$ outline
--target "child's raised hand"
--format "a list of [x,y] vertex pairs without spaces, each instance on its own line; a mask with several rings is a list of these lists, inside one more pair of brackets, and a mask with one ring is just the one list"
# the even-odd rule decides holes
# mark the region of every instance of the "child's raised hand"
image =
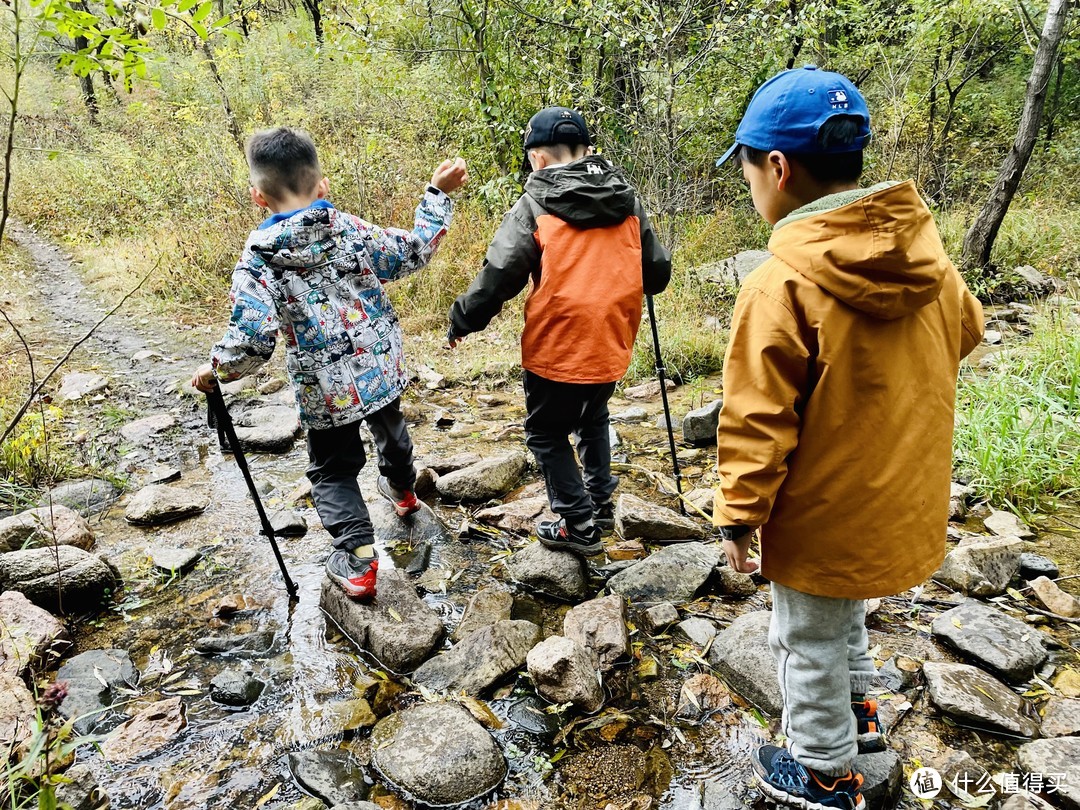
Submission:
[[197,369],[193,376],[191,383],[194,388],[204,393],[211,393],[217,385],[212,366],[209,364],[205,364]]
[[458,157],[454,161],[446,160],[437,167],[431,179],[431,185],[448,194],[456,190],[468,181],[467,167],[463,158]]

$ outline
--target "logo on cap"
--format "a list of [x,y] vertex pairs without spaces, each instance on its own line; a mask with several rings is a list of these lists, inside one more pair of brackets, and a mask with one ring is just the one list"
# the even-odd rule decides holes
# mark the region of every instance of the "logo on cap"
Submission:
[[831,108],[835,110],[838,109],[848,109],[850,105],[846,91],[842,89],[837,89],[828,91],[828,96]]

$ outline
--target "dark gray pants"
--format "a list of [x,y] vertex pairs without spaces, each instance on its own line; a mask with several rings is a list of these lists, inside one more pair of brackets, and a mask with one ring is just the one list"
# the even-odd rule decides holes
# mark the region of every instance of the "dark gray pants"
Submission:
[[[533,453],[543,474],[552,511],[572,524],[592,519],[594,508],[609,501],[618,483],[618,477],[612,476],[608,402],[615,389],[615,383],[583,384],[554,382],[525,370],[524,381],[527,414],[525,421],[526,444]],[[577,437],[577,453],[581,460],[584,476],[579,468],[569,437],[572,432]]]
[[[357,478],[367,459],[358,421],[343,426],[309,430],[307,434],[309,464],[306,474],[312,485],[312,496],[321,521],[332,537],[334,547],[349,550],[374,542],[374,531],[367,507],[361,494]],[[413,447],[400,406],[400,399],[364,418],[374,438],[380,472],[398,489],[410,490],[415,486],[416,474],[413,465]]]

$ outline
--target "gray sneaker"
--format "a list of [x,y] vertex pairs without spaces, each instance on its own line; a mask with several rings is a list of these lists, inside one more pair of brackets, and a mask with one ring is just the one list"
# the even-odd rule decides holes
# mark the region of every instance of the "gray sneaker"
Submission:
[[350,551],[342,549],[335,549],[327,560],[325,568],[327,575],[352,599],[368,601],[375,597],[378,566],[378,558],[362,558]]

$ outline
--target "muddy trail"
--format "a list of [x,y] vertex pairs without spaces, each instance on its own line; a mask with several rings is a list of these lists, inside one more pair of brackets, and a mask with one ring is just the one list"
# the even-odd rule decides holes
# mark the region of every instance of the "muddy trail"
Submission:
[[[65,405],[64,428],[79,437],[83,460],[123,487],[118,500],[88,511],[97,553],[111,561],[125,585],[102,612],[70,618],[72,645],[59,663],[91,650],[126,650],[139,674],[98,728],[102,734],[154,703],[178,697],[187,723],[151,752],[125,760],[88,747],[79,753],[114,808],[317,808],[333,804],[313,797],[321,784],[360,779],[366,799],[383,808],[418,808],[373,767],[369,726],[380,717],[434,698],[350,640],[319,606],[324,563],[331,546],[303,485],[306,456],[302,436],[276,452],[247,454],[271,516],[303,518],[307,533],[278,540],[300,598],[290,602],[233,456],[222,452],[206,421],[205,401],[182,385],[207,352],[202,336],[161,321],[130,317],[124,308],[101,326],[49,385],[54,392],[73,370],[105,378],[107,386]],[[540,699],[522,666],[464,704],[488,726],[507,765],[506,780],[460,810],[725,810],[765,805],[751,781],[749,753],[778,734],[778,723],[750,693],[760,671],[738,650],[720,650],[737,619],[768,610],[768,587],[759,580],[735,594],[718,569],[679,610],[678,621],[697,620],[688,630],[666,623],[652,628],[636,604],[629,607],[630,649],[603,677],[604,705],[590,714]],[[990,774],[1022,773],[1017,751],[1025,739],[939,709],[917,669],[920,661],[970,661],[934,635],[933,619],[963,601],[964,595],[930,582],[924,589],[870,605],[871,652],[888,677],[875,689],[892,754],[879,755],[874,807],[920,804],[907,789],[907,775],[921,764],[942,765],[963,751]],[[383,560],[406,571],[426,605],[441,617],[450,637],[474,592],[494,586],[513,593],[510,618],[532,621],[546,637],[559,634],[571,605],[513,582],[506,568],[510,556],[530,544],[530,518],[499,529],[477,515],[488,504],[452,505],[430,490],[424,497],[446,528],[447,539],[429,546],[405,542],[381,549]],[[522,396],[514,383],[493,388],[441,378],[440,360],[412,352],[410,361],[430,366],[406,395],[407,416],[421,466],[444,469],[524,449]],[[58,355],[107,311],[67,256],[27,228],[12,232],[35,269],[3,285],[37,314],[21,326],[43,359]],[[631,400],[619,394],[613,402],[621,492],[674,509],[660,397]],[[1051,619],[1015,590],[988,603],[1041,636],[1050,656],[1012,689],[1032,713],[1047,697],[1075,696],[1054,685],[1075,661],[1077,626]],[[183,520],[145,528],[125,520],[125,508],[165,467],[180,472],[177,486],[205,497],[207,509]],[[235,419],[260,408],[293,404],[277,357],[259,378],[231,386],[226,396]],[[606,580],[656,546],[639,547],[613,536],[608,555],[590,561],[587,599],[602,594]],[[1024,543],[1024,550],[1053,556],[1064,578],[1076,573],[1076,541],[1058,520]],[[212,698],[211,680],[229,671],[264,683],[260,696],[245,708],[232,707]],[[688,489],[713,486],[712,449],[679,445]],[[717,379],[672,391],[674,419],[715,398]],[[321,782],[296,763],[298,752],[348,753],[351,771],[336,770],[321,760]],[[950,528],[955,542],[969,533],[985,534],[986,507],[969,503]],[[534,502],[544,491],[531,465],[504,503]],[[197,561],[180,573],[154,565],[164,552],[197,552]],[[208,639],[261,640],[213,654],[198,652]],[[365,498],[373,502],[376,469],[370,464],[360,478]],[[961,807],[961,800],[944,793],[937,801]],[[762,639],[742,634],[747,651]]]

